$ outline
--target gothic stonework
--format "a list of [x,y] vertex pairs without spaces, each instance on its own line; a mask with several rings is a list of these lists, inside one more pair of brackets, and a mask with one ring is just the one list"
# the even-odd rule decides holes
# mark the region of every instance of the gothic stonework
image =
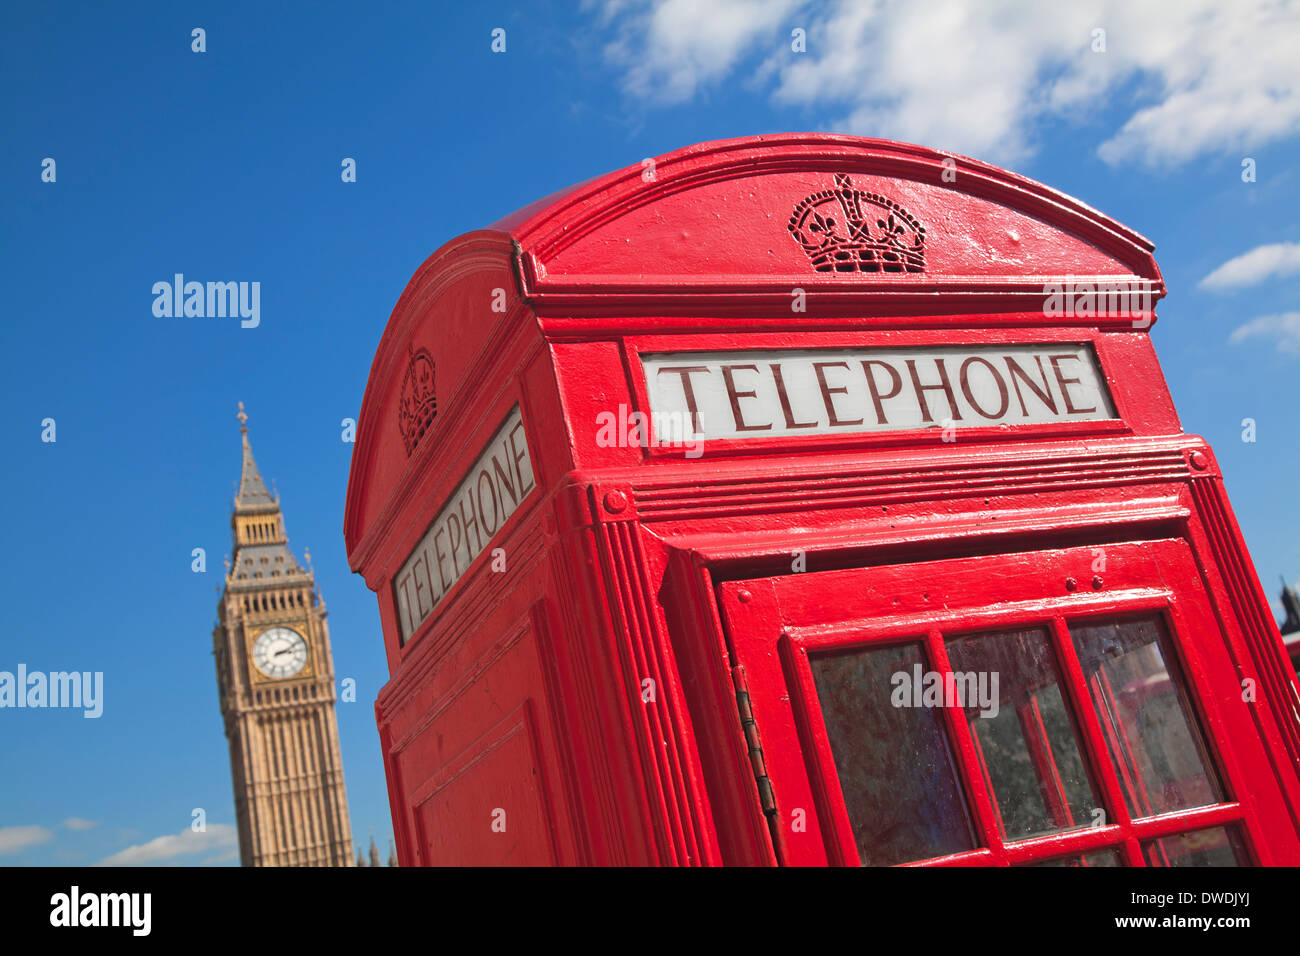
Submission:
[[352,866],[352,843],[335,710],[334,679],[326,610],[316,590],[313,571],[300,567],[289,548],[278,499],[269,493],[253,459],[241,402],[242,473],[232,515],[232,557],[218,610],[219,622],[213,633],[220,706],[230,750],[241,859],[244,866]]

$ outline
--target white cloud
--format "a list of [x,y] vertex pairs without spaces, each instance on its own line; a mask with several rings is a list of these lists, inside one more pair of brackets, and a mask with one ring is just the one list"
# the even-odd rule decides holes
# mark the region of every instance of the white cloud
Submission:
[[780,103],[832,110],[835,115],[830,128],[868,135],[910,141],[1008,162],[1022,158],[1032,151],[1028,119],[1046,110],[1044,98],[1056,96],[1062,109],[1098,83],[1090,82],[1073,90],[1064,85],[1055,90],[1039,83],[1049,64],[1076,60],[1076,72],[1104,68],[1108,63],[1086,49],[1095,20],[1085,13],[1087,5],[1011,4],[996,7],[946,1],[896,4],[875,0],[865,3],[837,3],[809,28],[809,54],[795,55],[783,50],[768,57],[779,77],[774,97]]
[[9,827],[0,827],[0,854],[16,853],[29,847],[46,842],[52,838],[53,833],[44,827],[38,826],[13,826]]
[[[1203,154],[1249,150],[1300,131],[1300,84],[1294,62],[1300,43],[1300,0],[1246,0],[1226,6],[1217,0],[1181,0],[1177,5],[1146,0],[1080,0],[1067,4],[1012,0],[989,6],[954,0],[897,3],[886,0],[842,0],[821,4],[766,0],[708,3],[697,0],[621,0],[604,4],[601,20],[616,34],[605,53],[623,72],[623,89],[632,96],[663,105],[687,101],[701,89],[723,81],[751,57],[750,79],[774,82],[773,99],[780,104],[807,107],[828,118],[830,129],[923,143],[1000,162],[1013,162],[1034,152],[1037,122],[1052,117],[1077,125],[1113,104],[1129,115],[1095,150],[1108,164],[1134,160],[1153,165],[1177,165]],[[807,53],[790,50],[790,30],[797,26],[807,30]],[[1105,29],[1105,52],[1093,52],[1095,29]],[[1131,101],[1107,103],[1123,94]]]
[[1199,284],[1203,289],[1222,289],[1256,284],[1270,278],[1287,276],[1300,271],[1300,243],[1284,242],[1259,246],[1224,263],[1202,279]]
[[1259,317],[1236,329],[1231,333],[1229,341],[1234,345],[1251,338],[1270,337],[1275,339],[1277,348],[1284,354],[1300,356],[1300,312],[1289,312],[1279,314]]
[[633,95],[663,103],[677,103],[691,98],[700,87],[727,75],[750,46],[762,37],[775,38],[784,18],[799,5],[799,0],[659,0],[653,3],[610,2],[604,6],[604,21],[618,21],[619,37],[606,46],[606,56],[624,71],[624,89]]
[[71,830],[82,831],[91,829],[98,825],[98,821],[92,821],[76,817],[71,817],[63,821],[62,826]]
[[177,857],[201,853],[210,853],[217,851],[219,857],[237,845],[237,832],[235,826],[224,824],[209,824],[205,831],[197,831],[187,828],[176,834],[161,836],[142,844],[134,845],[109,856],[100,862],[99,866],[130,866],[171,863]]
[[223,865],[227,863],[238,861],[239,857],[239,850],[237,844],[235,844],[215,855],[203,860],[202,865],[209,866]]
[[1177,4],[1142,4],[1143,10],[1129,25],[1147,31],[1127,54],[1132,67],[1160,82],[1159,101],[1138,110],[1098,152],[1109,163],[1135,157],[1151,165],[1175,165],[1202,153],[1242,152],[1300,131],[1300,73],[1295,65],[1300,47],[1300,5],[1293,0],[1251,0],[1226,4],[1210,0],[1182,1]]

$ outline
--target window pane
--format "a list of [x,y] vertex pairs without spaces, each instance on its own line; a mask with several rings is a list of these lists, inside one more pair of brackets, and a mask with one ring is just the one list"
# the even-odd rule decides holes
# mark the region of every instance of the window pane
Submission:
[[1076,622],[1069,625],[1090,694],[1132,816],[1139,817],[1222,802],[1224,791],[1215,773],[1168,636],[1159,616],[1140,619]]
[[947,646],[956,688],[969,688],[958,702],[964,710],[1006,837],[1012,840],[1089,825],[1101,803],[1087,769],[1075,723],[1061,695],[1056,661],[1046,630],[1037,628],[950,639]]
[[1142,849],[1148,865],[1154,867],[1227,867],[1250,866],[1251,862],[1244,844],[1235,828],[1216,827],[1175,835],[1144,843]]
[[1123,864],[1117,851],[1109,849],[1105,849],[1075,856],[1063,857],[1019,865],[1035,867],[1121,867]]
[[974,849],[977,844],[958,779],[953,754],[938,709],[893,705],[894,674],[912,675],[926,668],[920,644],[910,644],[811,656],[811,667],[836,767],[862,865],[891,865]]

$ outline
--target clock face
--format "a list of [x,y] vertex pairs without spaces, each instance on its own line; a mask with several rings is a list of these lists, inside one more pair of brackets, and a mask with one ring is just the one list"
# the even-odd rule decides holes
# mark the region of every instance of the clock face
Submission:
[[306,664],[308,651],[305,639],[297,632],[287,627],[277,626],[262,632],[255,641],[253,648],[254,665],[267,677],[280,679],[292,677],[300,673]]

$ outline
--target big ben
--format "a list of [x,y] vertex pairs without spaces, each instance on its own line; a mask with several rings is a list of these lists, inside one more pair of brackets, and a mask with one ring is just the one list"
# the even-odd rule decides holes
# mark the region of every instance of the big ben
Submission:
[[335,687],[326,611],[317,591],[313,570],[299,565],[289,547],[279,500],[269,492],[253,457],[242,401],[238,413],[242,443],[242,471],[231,517],[232,553],[213,636],[220,705],[230,752],[241,860],[244,866],[350,866],[352,844],[335,709]]

